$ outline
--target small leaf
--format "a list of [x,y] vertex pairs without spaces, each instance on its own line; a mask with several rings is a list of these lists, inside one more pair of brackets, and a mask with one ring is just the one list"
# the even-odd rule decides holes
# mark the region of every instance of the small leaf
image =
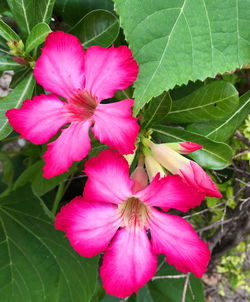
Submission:
[[106,10],[99,9],[90,12],[79,21],[69,32],[73,34],[79,37],[79,38],[82,43],[83,47],[88,47],[94,45],[98,45],[104,47],[109,47],[116,39],[118,35],[119,31],[119,20],[115,15],[110,12]]
[[22,67],[21,65],[14,61],[11,57],[6,57],[8,56],[1,55],[0,58],[0,71],[11,70],[21,69]]
[[153,127],[153,131],[157,138],[164,142],[175,142],[190,141],[199,144],[203,146],[203,148],[192,153],[188,154],[188,156],[195,160],[197,163],[206,168],[213,169],[222,169],[228,166],[231,162],[233,154],[233,150],[229,146],[224,143],[219,143],[200,135],[177,128],[166,126],[157,125]]
[[78,302],[89,302],[95,288],[96,276],[97,257],[93,258],[84,258],[79,256],[72,248],[69,244],[63,233],[54,229],[53,219],[41,200],[34,195],[29,188],[24,187],[0,199],[0,235],[1,243],[0,247],[1,293],[1,301],[22,302],[53,302],[57,301]]
[[182,98],[175,101],[173,101],[173,105],[171,111],[168,116],[168,122],[185,123],[189,123],[193,121],[198,122],[214,120],[221,120],[228,116],[235,111],[238,106],[239,102],[238,93],[234,86],[228,82],[220,81],[214,81],[204,85],[193,92]]
[[145,128],[147,128],[151,125],[159,122],[165,120],[168,114],[171,109],[172,103],[172,99],[169,93],[170,92],[165,92],[160,96],[156,97],[151,100],[146,109],[143,115],[144,121],[145,122],[141,125]]
[[7,41],[12,41],[10,42],[16,41],[20,41],[21,39],[11,28],[10,26],[6,24],[3,20],[0,19],[0,35]]
[[248,92],[241,96],[239,106],[236,111],[233,112],[227,119],[222,122],[216,122],[197,124],[192,124],[187,127],[188,130],[194,132],[202,134],[208,138],[218,141],[224,142],[236,131],[243,122],[250,112],[250,90]]
[[29,73],[15,88],[12,92],[10,92],[7,96],[0,100],[0,139],[4,139],[7,136],[12,132],[12,129],[8,122],[8,120],[6,116],[5,115],[6,111],[13,108],[19,108],[24,100],[31,97],[32,95],[35,84],[35,79],[34,81],[33,73]]
[[42,176],[43,171],[42,170],[44,163],[42,160],[40,160],[26,169],[19,177],[16,182],[14,186],[14,189],[16,189],[27,184],[27,183],[31,183],[32,191],[33,189],[34,194],[40,197],[50,191],[63,181],[66,180],[70,173],[64,173],[60,175],[54,177],[50,179],[47,179]]
[[7,0],[11,11],[13,15],[15,20],[20,28],[21,32],[23,33],[25,37],[29,35],[33,27],[38,23],[43,22],[48,23],[50,22],[55,0],[21,0],[23,1],[17,0]]
[[38,46],[43,43],[46,37],[51,31],[50,27],[45,23],[39,23],[33,27],[28,37],[25,45],[26,47],[26,52],[28,53]]

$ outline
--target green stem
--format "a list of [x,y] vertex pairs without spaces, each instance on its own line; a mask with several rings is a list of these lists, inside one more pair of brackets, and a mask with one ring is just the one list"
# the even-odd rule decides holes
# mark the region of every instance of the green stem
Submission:
[[65,194],[68,188],[71,183],[73,178],[73,174],[71,174],[64,188],[63,195]]
[[0,52],[7,53],[5,54],[11,55],[9,52],[1,48],[0,47]]
[[52,213],[55,215],[57,211],[59,204],[65,192],[65,190],[64,192],[65,182],[61,182],[59,185],[56,195],[54,203],[52,209]]

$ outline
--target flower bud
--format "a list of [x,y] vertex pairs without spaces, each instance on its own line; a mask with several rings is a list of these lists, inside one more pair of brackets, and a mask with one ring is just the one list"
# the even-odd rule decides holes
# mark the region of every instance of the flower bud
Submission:
[[160,173],[160,177],[162,177],[166,174],[163,168],[154,158],[149,150],[145,149],[144,148],[145,162],[146,169],[150,182],[151,182],[155,176],[159,173]]
[[146,172],[143,166],[137,166],[137,168],[132,172],[131,177],[133,179],[134,183],[132,190],[133,194],[134,194],[139,191],[144,189],[148,184],[148,177]]
[[135,156],[135,151],[134,153],[125,155],[123,155],[124,157],[127,161],[130,167],[133,161]]
[[196,151],[204,147],[200,145],[192,142],[187,141],[187,142],[169,143],[166,144],[166,146],[179,153],[191,153]]
[[215,183],[212,180],[198,164],[193,161],[186,158],[167,146],[167,144],[155,144],[151,142],[150,145],[153,157],[157,161],[164,167],[168,170],[173,174],[179,174],[186,183],[195,187],[199,191],[204,193],[204,196],[210,196],[214,197],[221,198],[222,196],[218,190]]
[[10,50],[10,54],[11,54],[15,56],[24,56],[25,54],[24,49],[24,45],[22,41],[23,40],[18,41],[14,40],[15,41],[7,41],[7,44]]
[[19,64],[24,65],[26,64],[26,62],[24,58],[20,57],[13,57],[13,60]]
[[180,169],[188,165],[189,164],[189,160],[172,149],[167,146],[167,144],[155,144],[151,142],[150,146],[151,148],[152,155],[157,162],[159,162],[159,163],[173,174],[178,174],[180,173]]

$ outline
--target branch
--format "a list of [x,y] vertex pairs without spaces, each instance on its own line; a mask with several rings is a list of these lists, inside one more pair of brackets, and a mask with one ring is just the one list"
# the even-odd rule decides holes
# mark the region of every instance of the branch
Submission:
[[245,154],[248,154],[250,151],[250,149],[245,149],[247,150],[243,150],[233,156],[233,159],[235,159]]
[[234,220],[236,220],[239,218],[237,217],[233,217],[231,218],[230,218],[226,220],[221,220],[214,223],[210,225],[204,227],[197,230],[197,232],[202,232],[206,230],[208,230],[216,226],[223,225],[228,223]]
[[238,130],[234,133],[234,137],[235,136],[247,146],[250,147],[250,143],[249,139],[248,139]]
[[150,280],[154,281],[160,279],[178,279],[187,277],[187,276],[186,274],[182,274],[180,275],[167,275],[159,276],[155,276]]
[[186,276],[186,280],[185,281],[182,295],[181,302],[185,302],[186,301],[186,297],[187,289],[189,282],[190,274],[189,272]]

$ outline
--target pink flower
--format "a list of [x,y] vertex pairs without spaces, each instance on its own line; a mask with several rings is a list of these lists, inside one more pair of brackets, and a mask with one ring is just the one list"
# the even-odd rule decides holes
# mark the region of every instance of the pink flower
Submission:
[[[131,112],[134,100],[128,99],[114,103],[103,104],[99,103],[105,99],[112,98],[116,90],[124,90],[135,81],[139,69],[127,46],[113,47],[108,49],[97,46],[90,47],[86,52],[82,49],[80,42],[75,36],[58,31],[48,35],[42,53],[35,66],[34,74],[38,83],[53,94],[36,96],[31,100],[26,100],[20,109],[9,110],[6,114],[12,127],[25,138],[35,144],[43,144],[53,137],[64,125],[69,124],[67,128],[62,130],[61,135],[55,140],[48,144],[48,149],[43,156],[46,163],[43,176],[49,178],[68,170],[74,161],[82,160],[88,153],[91,147],[89,135],[89,129],[94,123],[93,133],[101,142],[117,150],[122,154],[132,153],[139,129],[136,119],[132,117]],[[57,95],[63,97],[66,101],[60,99]]]
[[[193,272],[197,277],[201,277],[205,271],[210,257],[210,253],[206,243],[199,238],[189,223],[182,218],[159,211],[156,206],[166,210],[173,208],[184,212],[201,203],[201,197],[194,188],[186,185],[178,175],[169,175],[160,179],[158,174],[151,183],[145,187],[145,176],[140,167],[133,175],[134,181],[129,176],[129,167],[127,161],[115,151],[105,150],[96,157],[89,159],[85,166],[85,171],[88,177],[83,197],[77,197],[61,209],[60,213],[56,217],[55,229],[64,231],[74,249],[82,256],[91,257],[104,252],[100,273],[104,287],[107,293],[121,297],[126,297],[137,291],[150,280],[156,271],[157,261],[157,254],[164,254],[168,263],[184,273]],[[137,185],[141,178],[141,186]]]
[[[214,197],[221,198],[222,196],[217,187],[208,174],[206,174],[202,168],[195,162],[181,155],[178,152],[174,151],[179,149],[173,144],[155,144],[148,140],[143,141],[150,149],[152,157],[161,165],[173,174],[177,174],[181,176],[184,181],[188,184],[195,187],[199,192],[204,194],[204,196],[210,196]],[[197,150],[201,148],[202,146],[188,142],[186,144],[180,143],[179,152],[190,153]],[[150,151],[146,148],[147,153]],[[149,165],[147,167],[151,168]]]

